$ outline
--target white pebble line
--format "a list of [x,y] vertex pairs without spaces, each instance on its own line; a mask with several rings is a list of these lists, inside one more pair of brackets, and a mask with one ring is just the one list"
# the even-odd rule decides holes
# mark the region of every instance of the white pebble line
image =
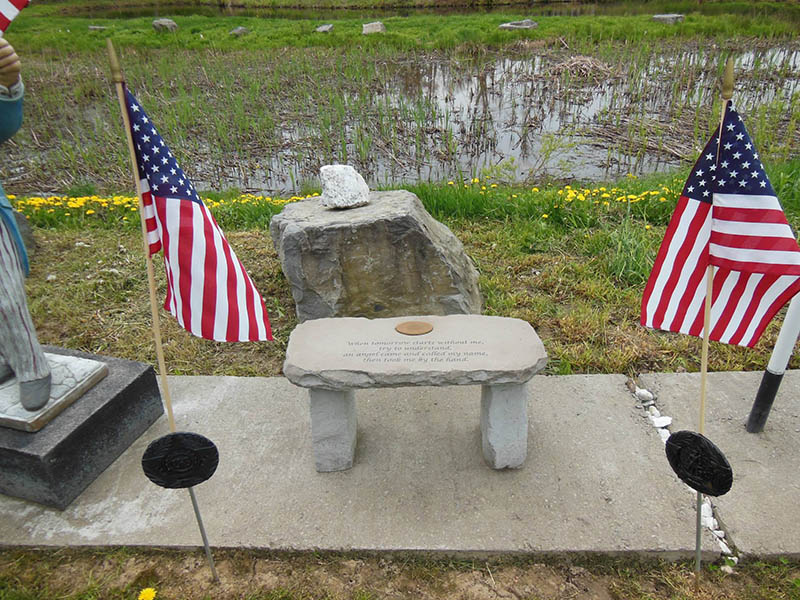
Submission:
[[[668,427],[672,424],[672,417],[661,415],[655,404],[655,398],[652,392],[634,385],[634,394],[641,404],[653,426],[656,427],[664,445],[671,434]],[[725,533],[719,526],[718,522],[713,513],[713,506],[708,496],[703,496],[703,502],[701,508],[701,524],[710,531],[719,545],[722,554],[734,564],[738,564],[738,556],[734,555],[725,540]],[[724,572],[732,573],[733,569],[728,565],[721,567]],[[696,491],[686,485],[686,489],[696,496]]]

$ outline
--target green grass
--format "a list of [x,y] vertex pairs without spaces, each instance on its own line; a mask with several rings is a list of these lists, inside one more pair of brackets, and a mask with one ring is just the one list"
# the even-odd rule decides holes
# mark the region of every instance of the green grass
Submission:
[[[629,178],[604,185],[544,186],[540,189],[494,186],[491,179],[466,184],[413,186],[430,212],[452,229],[478,267],[485,314],[522,318],[532,324],[542,338],[550,359],[548,373],[622,373],[632,376],[645,371],[699,370],[700,338],[648,330],[639,325],[641,295],[686,173],[682,172],[643,179]],[[28,205],[22,207],[36,225],[39,244],[28,283],[29,304],[42,342],[153,363],[155,359],[150,329],[145,276],[136,212],[124,223],[78,213],[84,208],[58,208],[71,213],[69,218],[41,221]],[[168,369],[171,374],[236,375],[279,375],[289,334],[296,324],[293,300],[265,226],[276,206],[244,204],[233,194],[218,194],[212,205],[232,245],[267,302],[276,339],[275,343],[225,344],[195,338],[183,331],[171,317],[162,318]],[[711,371],[764,369],[782,321],[775,319],[754,349],[712,343],[709,362]],[[800,195],[796,192],[800,162],[774,163],[769,169],[792,226],[800,228]],[[800,355],[793,356],[790,368],[800,367]],[[163,278],[159,277],[159,298],[165,294]]]
[[437,600],[474,597],[475,590],[489,589],[499,597],[512,596],[530,600],[563,598],[563,589],[571,590],[570,597],[585,599],[599,597],[620,600],[800,600],[800,563],[783,558],[767,561],[754,560],[737,566],[733,576],[721,572],[718,564],[706,564],[696,589],[692,563],[607,557],[560,557],[429,558],[413,555],[369,555],[329,553],[291,553],[216,549],[215,559],[222,583],[212,584],[201,552],[122,549],[100,550],[30,550],[8,549],[0,551],[0,600],[135,600],[142,589],[150,587],[156,590],[156,600],[375,600],[398,597]]
[[[521,40],[563,40],[572,46],[582,47],[611,41],[646,42],[677,40],[701,37],[709,41],[723,42],[737,36],[771,40],[794,38],[798,24],[790,20],[736,15],[710,16],[692,13],[681,24],[667,25],[653,22],[649,15],[618,17],[589,16],[581,17],[537,17],[539,28],[528,31],[500,31],[497,26],[507,21],[525,18],[529,13],[453,15],[432,20],[429,15],[382,18],[388,32],[382,35],[364,36],[360,30],[365,18],[340,18],[329,20],[334,26],[333,32],[323,35],[314,33],[318,21],[275,18],[265,19],[255,17],[173,16],[180,29],[174,33],[154,33],[152,25],[153,17],[121,19],[74,17],[44,15],[33,4],[9,29],[7,37],[14,46],[23,52],[70,53],[91,53],[104,48],[106,38],[111,38],[117,47],[127,49],[161,48],[182,49],[237,50],[269,49],[291,47],[341,47],[355,43],[366,48],[407,50],[447,50],[470,44],[491,47],[510,45]],[[237,26],[248,27],[250,34],[240,37],[231,36],[229,32]],[[105,31],[88,31],[89,25],[107,27]]]

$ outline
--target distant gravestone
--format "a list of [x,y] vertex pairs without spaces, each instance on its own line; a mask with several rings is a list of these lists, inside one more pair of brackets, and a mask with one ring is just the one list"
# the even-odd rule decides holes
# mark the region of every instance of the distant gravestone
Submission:
[[333,24],[325,24],[318,26],[315,30],[315,32],[320,33],[330,33],[333,29]]
[[166,18],[160,18],[153,21],[152,24],[153,27],[156,32],[161,32],[166,31],[171,32],[175,32],[179,29],[177,23],[170,19]]
[[525,20],[505,23],[500,25],[498,29],[505,30],[512,30],[529,29],[533,29],[538,27],[538,23],[533,21],[529,19],[523,19]]
[[653,20],[659,22],[667,24],[675,24],[684,21],[684,15],[680,14],[658,14],[653,16]]
[[229,32],[229,34],[236,37],[240,37],[249,33],[250,31],[246,27],[240,26],[241,27],[237,27]]
[[362,34],[366,35],[370,34],[379,33],[385,33],[386,29],[383,23],[379,21],[363,24],[362,25]]
[[325,207],[317,199],[288,204],[270,223],[270,233],[285,275],[290,283],[299,321],[326,317],[350,316],[374,318],[421,314],[437,315],[479,313],[481,308],[477,271],[456,236],[444,225],[433,219],[416,196],[406,190],[370,192],[368,205],[344,210],[332,210]]

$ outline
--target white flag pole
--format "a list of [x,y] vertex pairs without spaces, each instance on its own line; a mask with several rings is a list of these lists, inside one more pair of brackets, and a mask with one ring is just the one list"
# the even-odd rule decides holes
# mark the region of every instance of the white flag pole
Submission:
[[800,295],[795,295],[790,303],[767,367],[764,373],[746,424],[746,430],[751,433],[759,433],[763,430],[790,359],[793,353],[794,347],[800,333]]

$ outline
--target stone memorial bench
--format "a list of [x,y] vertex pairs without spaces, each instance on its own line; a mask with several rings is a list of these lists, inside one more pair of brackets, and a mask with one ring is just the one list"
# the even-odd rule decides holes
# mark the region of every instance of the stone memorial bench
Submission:
[[[547,356],[541,340],[528,322],[517,319],[478,315],[450,315],[446,316],[400,317],[381,319],[351,318],[324,318],[307,321],[297,326],[290,335],[283,374],[295,385],[309,389],[312,437],[317,471],[324,472],[344,470],[352,467],[356,444],[356,413],[354,390],[360,388],[415,386],[482,385],[481,408],[482,450],[487,463],[495,469],[520,467],[526,458],[528,428],[526,382],[546,365]],[[397,331],[410,323],[432,326],[430,333],[406,334]]]

